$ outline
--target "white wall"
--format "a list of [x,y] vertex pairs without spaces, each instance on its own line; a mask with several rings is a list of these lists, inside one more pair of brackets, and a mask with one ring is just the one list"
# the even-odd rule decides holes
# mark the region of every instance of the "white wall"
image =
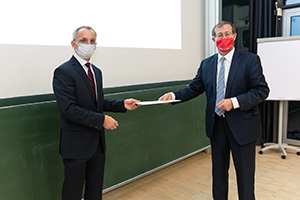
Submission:
[[[205,1],[199,0],[182,0],[182,17],[181,21],[182,33],[182,49],[177,50],[165,49],[148,49],[126,48],[114,48],[98,47],[96,52],[91,61],[102,70],[104,78],[104,87],[112,87],[139,84],[192,79],[196,72],[200,62],[204,57],[204,33],[211,30],[205,30],[204,22]],[[1,86],[0,99],[11,97],[23,96],[52,93],[52,80],[53,70],[62,63],[68,60],[73,53],[71,46],[58,46],[26,45],[0,44],[0,82]],[[61,28],[59,31],[64,32]]]

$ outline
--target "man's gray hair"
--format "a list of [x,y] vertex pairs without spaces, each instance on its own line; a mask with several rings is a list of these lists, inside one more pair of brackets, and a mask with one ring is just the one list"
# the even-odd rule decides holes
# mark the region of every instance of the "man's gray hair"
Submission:
[[89,30],[93,32],[95,36],[96,39],[97,37],[97,33],[96,32],[92,27],[88,26],[81,26],[77,28],[73,33],[73,39],[75,42],[77,32],[82,29],[84,29],[84,28]]
[[225,25],[227,24],[231,25],[232,29],[232,34],[235,34],[236,32],[234,25],[230,22],[228,21],[222,21],[220,22],[214,26],[214,28],[212,30],[212,36],[215,37],[216,37],[216,31],[215,33],[216,28],[220,28]]

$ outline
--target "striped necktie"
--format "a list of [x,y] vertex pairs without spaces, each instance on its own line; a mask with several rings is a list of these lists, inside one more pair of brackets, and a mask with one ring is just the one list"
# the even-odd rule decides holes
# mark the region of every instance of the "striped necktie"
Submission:
[[88,62],[87,61],[86,65],[88,69],[88,77],[94,93],[94,97],[96,98],[95,83],[93,74],[90,67],[90,63]]
[[217,104],[225,98],[225,70],[224,63],[225,57],[222,57],[221,60],[221,65],[218,78],[218,82],[216,98],[216,104],[215,111],[218,116],[221,116],[226,111],[218,109]]

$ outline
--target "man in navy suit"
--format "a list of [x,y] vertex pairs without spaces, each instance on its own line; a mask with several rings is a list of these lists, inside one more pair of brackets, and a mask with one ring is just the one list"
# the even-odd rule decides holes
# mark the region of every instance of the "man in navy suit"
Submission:
[[[213,41],[218,49],[218,53],[202,61],[197,74],[189,86],[172,93],[168,93],[159,98],[160,101],[178,99],[184,102],[196,97],[205,92],[207,98],[206,117],[206,134],[210,138],[212,153],[213,175],[213,198],[216,200],[224,200],[228,199],[228,173],[230,161],[230,151],[231,151],[237,176],[238,194],[240,200],[255,200],[254,187],[255,165],[255,148],[256,142],[262,132],[262,125],[258,105],[266,99],[269,93],[269,89],[263,74],[260,60],[258,56],[247,52],[240,52],[234,49],[234,42],[237,36],[233,23],[222,21],[215,26],[212,31]],[[223,82],[226,87],[223,91],[217,88],[219,83]],[[224,73],[224,78],[219,78],[219,74]]]
[[137,108],[136,102],[140,102],[134,99],[118,100],[105,99],[103,94],[102,77],[101,70],[89,62],[96,48],[96,33],[90,26],[83,26],[76,29],[73,34],[73,40],[71,44],[75,52],[71,59],[60,66],[54,71],[53,84],[53,88],[61,116],[61,127],[60,154],[62,155],[65,168],[65,175],[62,192],[62,200],[81,200],[84,183],[85,183],[84,200],[98,200],[102,199],[103,178],[105,158],[105,149],[106,151],[104,129],[115,130],[118,126],[118,122],[110,116],[102,114],[104,111],[121,112],[126,112],[126,110],[133,110]]

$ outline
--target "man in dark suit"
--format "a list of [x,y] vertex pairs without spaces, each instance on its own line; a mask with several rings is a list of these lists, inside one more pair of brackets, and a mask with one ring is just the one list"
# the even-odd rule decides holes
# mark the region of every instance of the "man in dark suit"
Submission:
[[62,200],[81,200],[83,188],[85,182],[84,200],[98,200],[102,199],[103,178],[106,146],[105,141],[104,129],[115,130],[118,126],[118,122],[110,116],[103,114],[103,111],[122,112],[126,112],[126,110],[133,110],[137,108],[135,102],[139,102],[135,99],[119,100],[115,100],[105,99],[103,94],[102,77],[100,69],[90,63],[90,59],[96,48],[96,33],[91,27],[83,26],[75,30],[73,34],[73,40],[71,44],[75,52],[71,59],[60,66],[54,71],[53,84],[53,89],[61,115],[61,127],[60,154],[62,155],[65,168],[65,177],[62,192]]
[[264,101],[267,97],[269,93],[269,89],[264,77],[259,57],[253,54],[235,50],[234,45],[234,41],[237,36],[233,23],[222,21],[215,26],[212,31],[213,40],[218,48],[218,53],[202,61],[197,74],[189,86],[172,93],[167,93],[158,99],[162,101],[175,99],[179,99],[183,102],[187,101],[205,92],[207,97],[206,118],[206,133],[211,142],[213,171],[213,198],[217,200],[224,200],[228,198],[228,172],[230,161],[230,152],[231,150],[237,176],[238,194],[240,200],[255,200],[254,187],[255,165],[255,149],[256,141],[262,133],[262,127],[258,104]]

